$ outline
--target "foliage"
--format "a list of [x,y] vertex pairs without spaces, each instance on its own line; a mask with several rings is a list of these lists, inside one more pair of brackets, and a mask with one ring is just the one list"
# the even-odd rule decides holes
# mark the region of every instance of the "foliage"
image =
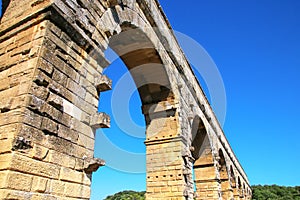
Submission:
[[259,185],[254,185],[256,186],[252,186],[252,192],[253,194],[252,199],[255,200],[300,200],[300,186],[293,187],[289,187],[274,185],[263,185],[265,186]]
[[[300,186],[292,187],[281,186],[275,185],[256,185],[252,186],[252,194],[253,192],[252,200],[300,200]],[[107,197],[103,200],[145,200],[145,192],[127,191],[123,191]]]
[[113,195],[111,195],[105,198],[104,200],[145,200],[145,192],[128,191],[121,191],[123,192],[119,192]]

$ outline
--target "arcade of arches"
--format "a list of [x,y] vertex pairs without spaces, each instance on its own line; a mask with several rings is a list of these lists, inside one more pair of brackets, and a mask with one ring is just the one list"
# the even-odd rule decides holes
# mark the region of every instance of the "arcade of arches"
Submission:
[[146,199],[251,199],[251,191],[248,179],[230,146],[191,68],[173,34],[171,27],[158,2],[153,0],[3,0],[3,15],[0,25],[0,193],[1,199],[62,199],[66,200],[89,199],[92,173],[105,164],[104,160],[94,157],[94,146],[95,130],[99,128],[110,128],[110,117],[104,113],[98,112],[98,103],[101,93],[111,89],[111,80],[101,73],[110,64],[103,53],[110,46],[123,60],[135,81],[143,105],[142,109],[146,122],[146,150],[147,180]]

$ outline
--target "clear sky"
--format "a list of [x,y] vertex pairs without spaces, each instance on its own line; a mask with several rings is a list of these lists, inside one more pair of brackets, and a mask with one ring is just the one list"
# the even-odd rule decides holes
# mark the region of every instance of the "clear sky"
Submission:
[[[246,172],[251,184],[300,185],[300,175],[299,171],[300,161],[299,133],[300,117],[300,0],[230,0],[226,1],[220,0],[203,1],[205,0],[173,1],[159,0],[174,30],[184,33],[195,40],[205,48],[216,64],[220,72],[226,90],[227,102],[226,118],[224,126],[224,131],[234,151]],[[124,133],[118,123],[113,120],[111,129],[97,131],[95,156],[106,159],[107,166],[100,169],[93,175],[92,200],[103,199],[108,195],[125,189],[140,190],[145,190],[145,173],[131,173],[145,170],[143,135],[142,127],[138,136]],[[144,125],[137,93],[134,92],[128,104],[132,118],[140,127]],[[118,101],[110,101],[114,91],[102,93],[98,111],[110,113],[113,117],[119,113],[112,113],[111,107],[115,108]],[[117,84],[126,70],[119,58],[104,72]],[[122,94],[116,93],[116,100],[122,100]]]

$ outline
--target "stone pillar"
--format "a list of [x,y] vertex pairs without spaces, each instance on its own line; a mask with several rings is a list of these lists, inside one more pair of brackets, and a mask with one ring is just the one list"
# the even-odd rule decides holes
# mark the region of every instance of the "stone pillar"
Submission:
[[233,187],[233,194],[234,200],[240,200],[240,198],[239,189],[237,187]]
[[213,165],[194,165],[195,180],[197,195],[196,199],[199,200],[211,199],[214,200],[219,200],[221,195],[220,194],[220,183],[216,176],[215,166]]
[[226,199],[231,200],[233,199],[233,189],[231,188],[229,180],[221,180],[222,195],[222,199]]
[[218,176],[217,175],[217,167],[214,162],[215,162],[212,153],[210,146],[207,146],[202,152],[200,157],[195,161],[194,166],[194,171],[196,190],[197,195],[196,199],[200,200],[209,199],[215,199],[220,200],[221,198],[221,189],[220,180]]
[[219,162],[219,176],[221,181],[221,185],[222,199],[226,199],[231,200],[233,199],[233,189],[232,189],[230,181],[229,176],[226,165],[225,159],[223,154],[220,150],[219,152],[220,159]]
[[186,199],[183,197],[185,186],[184,177],[182,169],[183,164],[183,160],[181,158],[181,152],[182,142],[174,138],[170,141],[152,141],[146,143],[147,161],[146,160],[147,168],[147,188],[146,199],[169,199],[173,198],[180,199]]
[[245,200],[246,199],[245,192],[243,189],[240,189],[240,198],[241,200]]
[[251,200],[252,196],[250,190],[248,188],[247,193],[246,199],[248,200]]
[[1,20],[0,29],[0,145],[0,196],[4,199],[89,199],[92,172],[104,164],[104,160],[93,158],[95,128],[109,127],[109,118],[104,114],[97,113],[98,101],[98,94],[102,87],[95,84],[95,79],[101,76],[101,66],[92,58],[87,55],[86,47],[74,30],[53,10],[49,9],[50,1],[24,0],[25,1],[11,0]]
[[[184,194],[186,184],[183,171],[184,169],[184,160],[182,156],[182,150],[186,148],[180,136],[178,115],[173,109],[167,110],[162,110],[150,113],[144,109],[144,113],[146,117],[147,126],[146,147],[147,184],[146,195],[146,199],[159,199],[163,200],[168,199],[185,199]],[[148,106],[144,106],[145,109]]]

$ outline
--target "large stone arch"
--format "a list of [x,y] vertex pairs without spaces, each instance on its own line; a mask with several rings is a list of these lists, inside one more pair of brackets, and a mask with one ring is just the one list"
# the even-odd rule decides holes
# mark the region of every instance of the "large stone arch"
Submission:
[[[114,8],[105,12],[101,20],[106,22],[104,27],[110,29],[106,30],[102,30],[106,33],[106,43],[104,47],[105,50],[108,46],[115,51],[120,58],[121,58],[128,69],[137,87],[142,103],[142,111],[145,115],[146,123],[149,129],[152,120],[159,117],[169,117],[175,115],[176,105],[178,98],[176,83],[173,79],[173,76],[167,55],[167,51],[161,43],[154,30],[150,25],[146,23],[147,19],[137,12],[131,8],[116,5]],[[147,140],[151,140],[151,136],[155,136],[156,139],[160,138],[169,138],[171,134],[168,136],[159,136],[158,132],[154,132],[147,134]],[[165,120],[161,120],[163,121],[162,125],[164,126]],[[114,21],[117,15],[117,22]],[[94,55],[95,51],[89,54]],[[154,116],[156,112],[159,116]]]
[[[167,56],[167,52],[156,35],[154,30],[145,21],[139,14],[128,8],[118,9],[121,6],[116,6],[116,11],[120,17],[119,22],[107,26],[114,28],[109,30],[107,47],[112,48],[121,58],[131,74],[139,92],[142,103],[142,111],[145,116],[146,126],[146,143],[147,186],[146,197],[155,199],[164,198],[174,198],[184,196],[185,182],[182,170],[182,166],[184,163],[180,149],[173,151],[174,147],[182,146],[182,142],[180,139],[180,127],[178,123],[178,114],[176,109],[178,100],[176,89],[176,82],[172,81],[173,76],[171,66],[169,65],[170,61]],[[114,16],[108,13],[105,17],[105,21],[113,21]],[[169,182],[176,193],[168,193],[170,185],[166,185],[162,182]]]

